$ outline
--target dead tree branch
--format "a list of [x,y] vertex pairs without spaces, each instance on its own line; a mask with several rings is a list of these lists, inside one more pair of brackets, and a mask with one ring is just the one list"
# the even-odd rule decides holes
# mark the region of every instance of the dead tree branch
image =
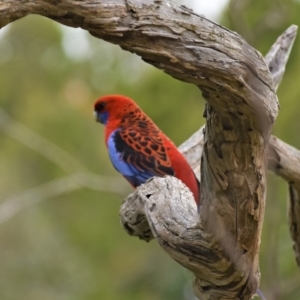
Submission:
[[[300,267],[300,197],[300,151],[282,141],[274,136],[271,136],[269,141],[268,162],[268,169],[284,179],[289,185],[289,224],[291,236],[294,242],[294,250],[298,267]],[[296,36],[298,27],[294,25],[292,25],[278,38],[267,54],[265,59],[270,70],[274,84],[277,89],[284,74],[286,65]],[[186,157],[196,173],[197,175],[199,171],[197,167],[200,163],[204,141],[203,128],[201,128],[179,148]]]
[[[190,192],[175,178],[156,178],[141,187],[123,203],[121,210],[121,219],[128,232],[149,240],[153,235],[164,249],[177,261],[196,275],[194,287],[196,296],[202,299],[250,299],[257,288],[259,280],[258,257],[265,202],[266,180],[266,152],[273,124],[277,116],[278,106],[274,84],[266,63],[261,54],[251,47],[237,34],[211,21],[169,1],[123,0],[90,1],[52,0],[19,1],[15,0],[8,0],[0,5],[0,27],[29,14],[40,14],[63,24],[75,27],[82,27],[95,36],[119,45],[124,49],[140,55],[142,59],[176,78],[196,85],[200,88],[207,103],[205,114],[207,121],[205,128],[201,169],[201,202],[200,221]],[[138,228],[138,234],[135,228],[141,224],[144,226]]]

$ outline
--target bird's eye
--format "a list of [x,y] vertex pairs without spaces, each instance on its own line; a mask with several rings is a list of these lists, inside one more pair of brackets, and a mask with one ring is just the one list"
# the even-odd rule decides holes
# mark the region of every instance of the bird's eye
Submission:
[[106,104],[105,102],[100,102],[96,104],[95,107],[95,111],[99,111],[98,112],[102,111]]

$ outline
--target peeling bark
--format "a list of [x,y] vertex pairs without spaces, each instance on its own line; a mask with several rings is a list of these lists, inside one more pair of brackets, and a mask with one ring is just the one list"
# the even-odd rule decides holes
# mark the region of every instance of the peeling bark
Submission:
[[[300,205],[299,199],[300,191],[300,151],[282,141],[274,136],[271,136],[269,141],[268,162],[268,169],[287,181],[289,185],[289,225],[291,236],[294,242],[293,250],[295,251],[296,261],[300,268]],[[278,38],[267,54],[265,59],[270,70],[274,84],[277,89],[284,74],[286,65],[299,27],[292,25]],[[182,145],[180,147],[181,152],[185,155],[197,175],[199,171],[197,167],[200,163],[200,161],[204,140],[203,132],[205,127],[202,127],[189,139]]]
[[[194,169],[199,171],[199,151],[202,147],[201,174],[201,202],[200,219],[191,192],[174,177],[155,178],[140,187],[123,202],[120,213],[121,221],[128,233],[148,241],[154,237],[167,253],[195,275],[194,290],[198,299],[250,299],[255,292],[259,282],[259,268],[258,257],[265,204],[267,152],[270,139],[271,145],[269,155],[272,159],[274,170],[286,178],[294,176],[292,165],[280,155],[289,148],[269,136],[278,111],[278,103],[275,91],[283,74],[288,54],[282,44],[291,36],[287,46],[290,50],[296,30],[277,41],[265,61],[261,54],[250,46],[237,34],[183,7],[167,1],[125,0],[88,1],[54,0],[8,0],[0,3],[0,27],[29,14],[39,14],[66,25],[86,29],[94,36],[119,45],[124,49],[140,55],[142,59],[180,80],[194,84],[200,88],[207,103],[205,111],[206,128],[197,133],[181,147]],[[286,166],[285,172],[277,166]]]

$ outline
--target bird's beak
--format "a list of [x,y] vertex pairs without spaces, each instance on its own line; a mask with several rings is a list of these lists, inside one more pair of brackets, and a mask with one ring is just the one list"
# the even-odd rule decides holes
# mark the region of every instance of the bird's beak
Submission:
[[98,122],[100,122],[98,113],[99,112],[95,111],[93,113],[95,121]]
[[97,111],[94,111],[94,117],[95,121],[100,123],[106,125],[106,124],[108,120],[108,113],[106,112],[101,112],[101,113]]

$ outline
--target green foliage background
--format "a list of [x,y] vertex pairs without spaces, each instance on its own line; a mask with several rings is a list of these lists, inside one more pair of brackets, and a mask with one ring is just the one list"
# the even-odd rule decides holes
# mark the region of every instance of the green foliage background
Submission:
[[[81,166],[94,173],[120,178],[111,165],[103,141],[103,128],[94,122],[92,115],[93,103],[100,95],[111,93],[125,94],[133,98],[176,144],[180,144],[204,123],[202,116],[204,102],[198,89],[194,86],[179,82],[141,61],[139,57],[123,51],[118,47],[96,39],[86,34],[89,45],[87,55],[75,59],[67,55],[63,45],[66,41],[65,33],[58,24],[39,16],[29,16],[12,24],[0,41],[0,196],[0,299],[7,300],[21,299],[26,300],[68,300],[119,299],[126,300],[193,299],[191,288],[192,276],[170,259],[159,247],[155,241],[148,244],[128,236],[119,225],[118,213],[121,200],[132,190],[125,184],[122,195],[83,188],[61,194],[42,201],[33,193],[37,188],[50,181],[69,176]],[[300,283],[287,226],[287,185],[280,179],[270,174],[268,185],[268,197],[261,252],[261,288],[268,299],[297,300],[300,296]],[[265,54],[276,39],[289,25],[299,23],[300,2],[295,1],[233,0],[225,12],[221,23],[241,34],[253,46]],[[281,139],[300,149],[299,129],[300,93],[299,80],[300,58],[299,54],[300,42],[298,37],[294,46],[283,81],[277,93],[282,107],[273,132]],[[64,169],[31,148],[30,136],[18,128],[15,121],[38,134],[41,138],[53,143],[73,157],[73,162]],[[25,201],[30,204],[5,221],[4,202],[13,199],[23,199],[26,192],[33,196]],[[5,118],[6,111],[12,119]],[[14,200],[16,206],[23,204]],[[29,144],[24,146],[24,138]]]

